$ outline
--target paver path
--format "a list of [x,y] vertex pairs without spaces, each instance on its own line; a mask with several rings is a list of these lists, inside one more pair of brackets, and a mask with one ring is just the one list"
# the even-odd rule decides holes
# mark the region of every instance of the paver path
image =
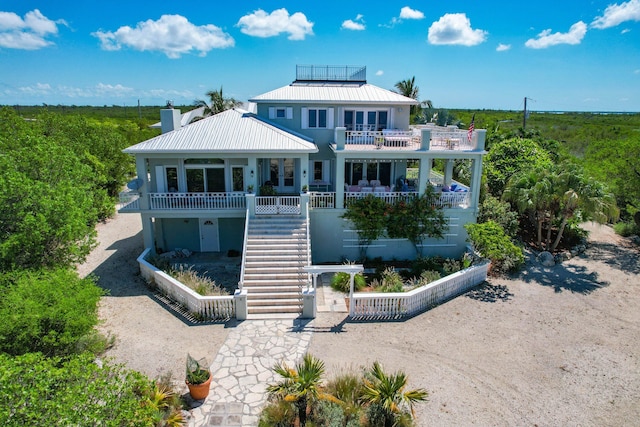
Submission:
[[190,427],[205,426],[209,427],[254,426],[258,424],[259,415],[267,397],[265,390],[267,385],[280,380],[272,369],[274,365],[284,361],[290,366],[301,360],[308,349],[311,338],[310,321],[301,319],[288,319],[286,320],[249,320],[238,323],[228,335],[211,366],[213,377],[210,394],[203,404],[192,411],[193,417],[190,421]]

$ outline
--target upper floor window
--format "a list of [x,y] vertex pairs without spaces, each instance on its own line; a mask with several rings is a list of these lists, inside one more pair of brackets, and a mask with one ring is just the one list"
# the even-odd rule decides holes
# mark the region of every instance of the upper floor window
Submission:
[[311,108],[302,108],[302,120],[301,127],[304,129],[332,129],[334,126],[334,109],[332,108],[319,109]]
[[293,107],[269,107],[269,119],[292,119],[293,117]]

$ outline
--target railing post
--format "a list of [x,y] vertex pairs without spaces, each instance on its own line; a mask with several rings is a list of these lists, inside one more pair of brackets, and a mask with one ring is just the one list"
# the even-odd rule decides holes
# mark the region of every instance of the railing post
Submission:
[[316,317],[316,306],[315,301],[316,297],[316,293],[315,289],[308,289],[308,288],[302,291],[303,303],[303,307],[302,318],[308,319],[312,319]]
[[234,294],[236,317],[237,320],[246,320],[248,316],[248,306],[247,304],[248,294],[247,290],[236,290]]
[[420,150],[422,151],[426,151],[430,150],[431,131],[432,130],[423,128],[422,130],[421,128],[421,141]]
[[310,197],[309,193],[304,193],[300,195],[300,214],[302,218],[306,219],[307,217],[308,208]]
[[486,129],[479,129],[474,131],[476,135],[477,140],[476,141],[476,150],[483,150],[485,149]]
[[335,130],[334,137],[336,145],[336,150],[344,150],[346,139],[346,128],[344,127],[336,127]]
[[349,304],[349,316],[352,317],[355,311],[355,302],[353,297],[354,295],[354,277],[356,273],[350,272],[350,283]]
[[248,193],[245,195],[246,199],[246,204],[247,212],[250,218],[255,218],[256,213],[254,212],[256,211],[255,206],[255,202],[256,198],[255,194],[250,194]]

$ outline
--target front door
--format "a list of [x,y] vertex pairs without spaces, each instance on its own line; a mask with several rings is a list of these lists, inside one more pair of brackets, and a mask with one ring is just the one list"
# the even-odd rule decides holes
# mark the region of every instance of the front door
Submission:
[[200,250],[202,252],[220,252],[219,242],[218,219],[216,218],[200,218],[200,237],[201,241]]
[[295,160],[291,158],[270,159],[270,174],[269,178],[275,190],[279,193],[294,193]]

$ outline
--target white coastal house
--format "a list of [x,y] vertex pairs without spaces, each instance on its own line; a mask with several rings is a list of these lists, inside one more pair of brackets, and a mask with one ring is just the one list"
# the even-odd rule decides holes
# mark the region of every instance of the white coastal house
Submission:
[[[357,232],[341,215],[348,200],[371,194],[391,201],[410,192],[423,193],[429,184],[434,186],[447,216],[449,228],[444,238],[424,240],[423,254],[459,258],[467,244],[463,224],[476,221],[484,150],[485,130],[468,131],[428,125],[409,127],[409,111],[415,100],[367,83],[365,67],[298,66],[294,83],[249,99],[256,107],[255,113],[234,109],[182,126],[180,111],[169,108],[160,111],[163,134],[123,150],[135,156],[138,176],[133,191],[122,194],[120,213],[139,213],[142,218],[144,245],[154,253],[183,248],[198,252],[222,252],[237,250],[243,254],[240,287],[249,293],[249,313],[300,310],[300,288],[308,284],[309,276],[302,268],[307,265],[357,259],[359,255]],[[400,259],[415,257],[412,243],[402,239],[382,239],[369,246],[367,256]],[[472,161],[471,185],[465,186],[452,180],[453,164],[458,158]],[[445,165],[443,173],[432,171],[434,159],[442,159]],[[260,188],[274,189],[277,195],[262,195]],[[412,179],[407,181],[409,167]]]

